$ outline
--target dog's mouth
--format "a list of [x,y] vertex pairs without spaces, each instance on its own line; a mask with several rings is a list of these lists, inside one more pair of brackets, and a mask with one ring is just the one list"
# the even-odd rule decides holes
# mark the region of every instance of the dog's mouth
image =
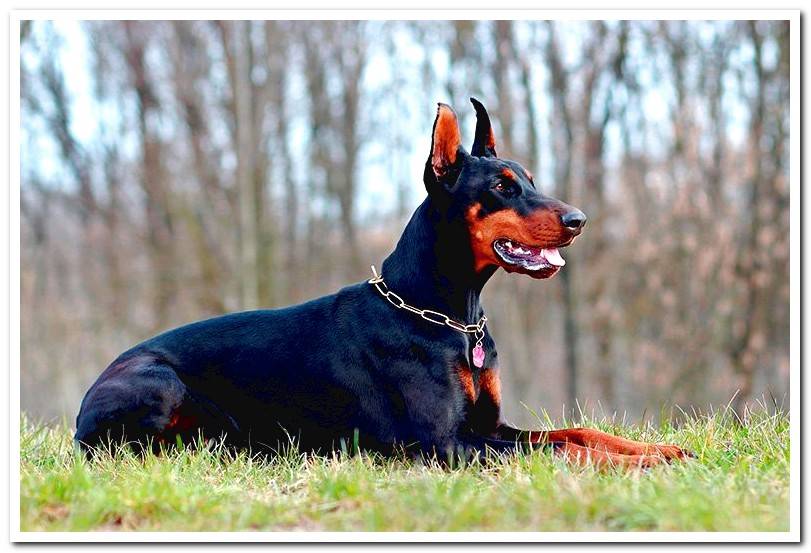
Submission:
[[510,272],[521,272],[537,278],[548,278],[555,274],[561,267],[565,265],[565,261],[561,255],[558,248],[569,244],[557,247],[543,248],[527,245],[511,239],[501,238],[494,241],[493,248],[497,255],[504,263],[503,267]]

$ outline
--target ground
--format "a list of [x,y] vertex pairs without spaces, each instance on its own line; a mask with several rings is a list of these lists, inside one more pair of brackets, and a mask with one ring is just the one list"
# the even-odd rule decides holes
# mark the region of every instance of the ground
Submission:
[[207,530],[518,531],[787,531],[789,527],[789,416],[758,411],[740,420],[727,410],[707,415],[684,417],[681,423],[623,425],[609,420],[585,419],[583,424],[638,440],[678,443],[697,452],[697,460],[641,471],[601,471],[576,467],[541,451],[450,469],[428,464],[339,454],[329,457],[307,457],[290,452],[269,462],[209,451],[184,451],[143,459],[124,453],[88,462],[74,451],[68,426],[36,424],[24,416],[21,421],[20,506],[21,530],[60,531],[113,530],[193,531]]

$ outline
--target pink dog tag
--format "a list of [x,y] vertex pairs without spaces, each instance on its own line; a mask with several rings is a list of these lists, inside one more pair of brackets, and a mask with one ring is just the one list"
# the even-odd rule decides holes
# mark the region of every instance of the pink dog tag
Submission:
[[478,368],[482,368],[484,363],[485,357],[485,353],[483,347],[478,344],[472,349],[472,356],[474,365]]

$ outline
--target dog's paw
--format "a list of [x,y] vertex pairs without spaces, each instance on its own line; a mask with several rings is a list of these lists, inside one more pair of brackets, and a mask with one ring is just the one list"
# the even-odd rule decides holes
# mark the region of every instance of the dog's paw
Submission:
[[662,455],[636,455],[631,457],[634,459],[628,468],[636,468],[644,470],[648,470],[668,461]]
[[656,454],[662,457],[667,461],[670,462],[674,460],[684,460],[697,457],[695,453],[676,445],[661,445],[657,444],[654,447]]

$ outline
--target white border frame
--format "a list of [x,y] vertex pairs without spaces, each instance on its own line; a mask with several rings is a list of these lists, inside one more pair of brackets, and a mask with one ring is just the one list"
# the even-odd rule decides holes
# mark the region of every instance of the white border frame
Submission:
[[[10,430],[9,494],[10,536],[12,542],[316,542],[525,542],[532,541],[565,542],[601,541],[614,542],[794,542],[800,541],[800,371],[801,367],[800,304],[800,154],[800,10],[604,10],[415,10],[255,10],[170,9],[164,10],[52,10],[26,9],[11,12],[9,20],[9,65],[10,69],[9,126],[9,260],[10,400],[9,404]],[[362,19],[371,20],[522,19],[588,20],[595,19],[662,20],[670,19],[709,20],[781,19],[790,21],[790,278],[790,399],[794,414],[790,429],[791,449],[790,530],[786,532],[425,532],[82,532],[20,532],[19,430],[20,414],[20,56],[19,32],[21,20],[34,19],[86,20],[101,19],[149,19],[221,19],[286,19],[295,20]]]

